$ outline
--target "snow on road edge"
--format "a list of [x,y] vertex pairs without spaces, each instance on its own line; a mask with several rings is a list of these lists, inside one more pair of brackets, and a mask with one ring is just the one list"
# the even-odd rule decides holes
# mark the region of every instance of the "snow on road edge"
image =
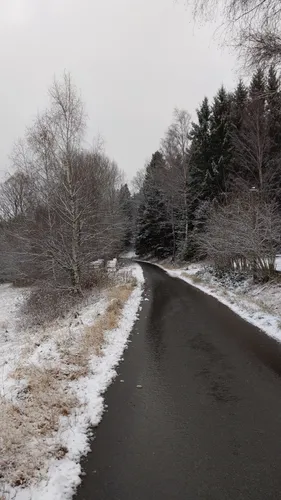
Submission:
[[24,489],[9,489],[7,498],[12,498],[16,500],[66,500],[71,499],[81,481],[80,475],[81,471],[80,459],[90,451],[89,428],[99,424],[105,411],[104,400],[104,393],[117,375],[116,369],[126,348],[131,331],[138,316],[138,312],[142,297],[144,279],[141,267],[137,264],[132,266],[132,271],[137,280],[137,284],[123,309],[121,318],[118,328],[106,333],[105,337],[106,341],[102,351],[102,357],[94,356],[91,362],[92,374],[73,383],[73,387],[81,403],[81,407],[76,409],[70,417],[62,417],[59,431],[61,444],[63,442],[69,451],[63,459],[53,459],[49,467],[47,479],[43,480],[39,485]]
[[[258,305],[253,303],[250,299],[244,298],[240,296],[238,297],[234,292],[223,289],[223,288],[214,290],[212,285],[194,283],[194,281],[186,275],[190,274],[191,276],[196,273],[195,269],[188,270],[184,269],[171,270],[157,264],[162,269],[172,277],[178,278],[184,281],[205,293],[214,297],[248,322],[254,325],[271,337],[281,343],[281,319],[279,316],[265,312],[260,309]],[[185,276],[181,275],[184,271]]]

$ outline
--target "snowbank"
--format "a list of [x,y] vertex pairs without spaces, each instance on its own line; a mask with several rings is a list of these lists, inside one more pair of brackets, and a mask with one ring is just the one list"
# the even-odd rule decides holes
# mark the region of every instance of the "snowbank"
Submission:
[[[90,436],[89,431],[92,426],[97,426],[101,420],[104,410],[104,393],[117,374],[116,369],[128,341],[129,336],[137,317],[142,295],[142,289],[144,280],[141,267],[136,264],[129,267],[137,283],[123,309],[118,327],[106,332],[102,349],[100,355],[94,355],[90,360],[90,369],[88,375],[69,382],[69,386],[77,398],[79,403],[69,415],[60,417],[59,427],[53,438],[59,446],[59,450],[67,450],[60,458],[50,458],[42,480],[26,488],[6,488],[4,498],[12,498],[16,500],[62,500],[71,499],[80,481],[81,468],[80,463],[81,457],[90,451]],[[44,334],[46,338],[33,352],[28,362],[35,366],[52,365],[59,369],[61,361],[57,346],[57,337],[64,339],[67,333],[66,328],[70,329],[69,325],[62,325],[52,336]],[[71,326],[71,335],[79,335],[82,326],[89,325],[104,312],[108,303],[105,297],[101,297],[95,304],[90,304],[80,312],[79,319],[74,321]],[[5,396],[11,392],[11,382],[6,375],[6,385]],[[16,349],[19,354],[23,346],[19,344]],[[13,300],[7,295],[6,301]],[[0,486],[0,497],[2,492]],[[13,314],[13,307],[10,308]],[[50,438],[50,448],[52,443]],[[7,292],[3,291],[4,296]]]
[[136,258],[137,256],[135,250],[129,250],[131,251],[124,252],[121,256],[121,258],[132,259]]

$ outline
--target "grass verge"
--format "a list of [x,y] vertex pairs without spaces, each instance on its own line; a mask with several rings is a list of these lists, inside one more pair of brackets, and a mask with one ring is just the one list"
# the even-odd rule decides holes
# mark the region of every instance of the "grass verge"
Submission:
[[29,485],[33,480],[38,481],[45,475],[50,458],[62,458],[67,454],[68,450],[60,444],[59,433],[60,419],[73,413],[80,404],[70,382],[90,374],[90,361],[93,356],[102,356],[102,349],[105,342],[105,333],[117,328],[122,315],[123,308],[130,296],[136,284],[135,280],[121,284],[117,284],[107,291],[108,304],[104,312],[90,325],[81,325],[78,334],[69,327],[63,336],[56,338],[56,330],[49,329],[53,336],[46,341],[54,341],[58,357],[39,366],[33,363],[27,358],[15,369],[11,376],[14,382],[20,387],[15,401],[10,401],[3,397],[0,398],[0,413],[1,417],[0,434],[0,493],[6,484],[15,487]]

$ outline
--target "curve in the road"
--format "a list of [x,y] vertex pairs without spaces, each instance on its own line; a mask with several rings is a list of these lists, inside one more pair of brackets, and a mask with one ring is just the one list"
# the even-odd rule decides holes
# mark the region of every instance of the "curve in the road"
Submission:
[[242,319],[216,300],[178,279],[172,278],[155,266],[142,264],[146,280],[145,296],[150,300],[144,300],[140,317],[132,333],[130,346],[119,369],[119,376],[107,392],[106,401],[109,408],[96,432],[91,451],[83,465],[86,475],[76,495],[76,500],[198,500],[260,500],[281,500],[281,345]]

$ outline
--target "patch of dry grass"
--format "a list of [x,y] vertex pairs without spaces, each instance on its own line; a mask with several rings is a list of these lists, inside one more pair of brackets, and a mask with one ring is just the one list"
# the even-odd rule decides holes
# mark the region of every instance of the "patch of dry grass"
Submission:
[[273,315],[274,313],[273,307],[270,305],[266,303],[262,300],[256,299],[252,299],[252,302],[258,305],[259,309],[263,312],[267,314]]
[[67,449],[54,439],[54,433],[58,431],[61,417],[69,415],[80,404],[67,382],[89,375],[89,360],[95,354],[101,356],[105,332],[117,328],[124,306],[131,294],[136,283],[134,279],[130,281],[113,287],[108,292],[109,304],[104,313],[90,326],[82,326],[81,331],[78,335],[74,335],[69,327],[69,333],[62,339],[57,339],[57,347],[61,358],[57,367],[49,365],[39,366],[22,361],[21,365],[11,374],[11,378],[22,382],[22,389],[18,395],[17,402],[7,401],[4,397],[0,398],[0,500],[2,492],[1,485],[24,486],[29,484],[32,479],[40,479],[49,458],[54,457],[60,459],[67,453]]
[[177,269],[178,266],[175,263],[171,262],[167,262],[169,263],[160,264],[163,265],[164,268],[169,270],[173,270]]
[[199,276],[196,274],[188,274],[187,272],[183,271],[181,274],[181,276],[185,277],[191,280],[194,284],[198,284],[203,283],[203,279]]
[[124,284],[115,286],[108,291],[108,297],[110,302],[104,313],[97,319],[93,325],[85,326],[82,334],[76,342],[69,343],[67,338],[57,344],[64,364],[73,366],[72,371],[73,376],[77,375],[78,379],[82,374],[87,375],[89,360],[92,355],[101,355],[105,332],[115,329],[118,325],[122,312],[124,306],[131,294],[135,286],[135,282],[131,282]]
[[186,278],[190,279],[191,277],[187,272],[183,271],[182,273],[181,271],[181,276],[185,277]]
[[19,396],[18,405],[3,398],[0,399],[0,412],[1,416],[0,435],[1,481],[16,486],[25,485],[33,478],[38,476],[43,467],[47,456],[60,456],[60,447],[57,443],[50,446],[50,439],[58,429],[60,417],[69,415],[73,408],[79,405],[75,396],[60,383],[64,375],[55,370],[33,366],[21,366],[11,375],[16,379],[25,381],[25,385]]

